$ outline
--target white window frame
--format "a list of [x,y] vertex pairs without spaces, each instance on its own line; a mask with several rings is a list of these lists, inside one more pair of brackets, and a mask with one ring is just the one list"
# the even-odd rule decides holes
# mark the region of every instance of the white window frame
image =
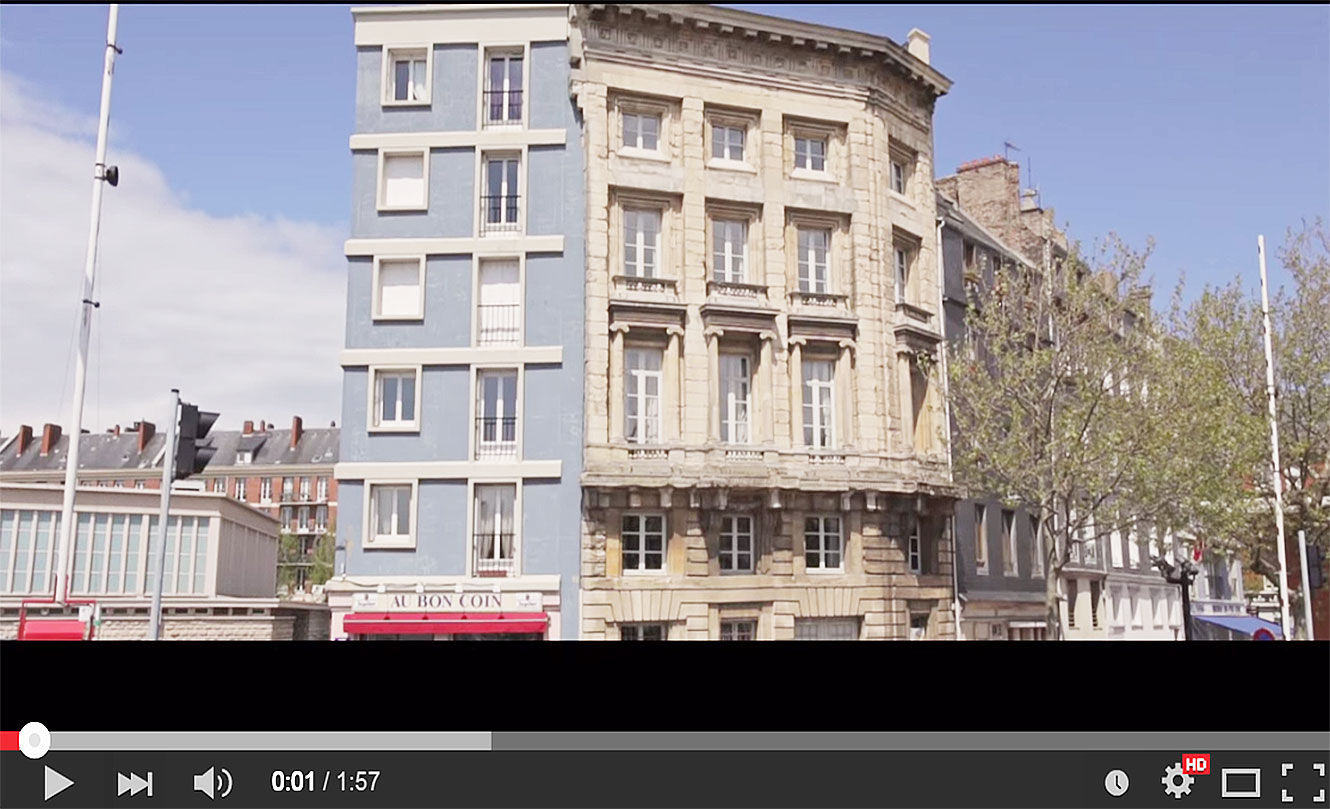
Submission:
[[[235,480],[233,499],[242,502],[246,501],[246,495],[247,479],[244,477],[237,477]],[[135,488],[143,488],[137,486]]]
[[[805,174],[821,177],[829,174],[831,145],[831,137],[827,134],[821,134],[810,132],[800,132],[796,131],[793,135],[793,161],[792,166],[794,175]],[[813,167],[814,157],[811,145],[819,141],[822,145],[822,168]],[[809,144],[803,151],[805,165],[800,165],[801,152],[800,147],[801,141]]]
[[[845,516],[838,514],[805,514],[802,535],[804,564],[806,572],[820,574],[839,574],[845,572],[846,541],[845,532]],[[813,551],[809,551],[808,540],[810,536],[817,536],[819,546]],[[810,552],[818,557],[818,566],[809,566],[807,562]],[[834,533],[827,531],[827,520],[836,520],[837,529]],[[808,528],[808,520],[817,520],[817,530],[811,535]],[[838,565],[833,567],[827,564],[827,557],[833,554],[837,556]],[[836,539],[836,550],[828,550],[828,539]]]
[[[718,566],[722,575],[747,575],[754,573],[756,561],[754,527],[754,518],[749,514],[723,514],[721,518],[718,539]],[[746,538],[748,542],[748,551],[740,550],[739,541]],[[740,558],[745,555],[749,558],[747,566],[740,566]],[[729,568],[724,567],[727,560],[730,564]]]
[[302,501],[308,501],[310,497],[310,478],[307,476],[301,476],[298,486],[298,492]]
[[907,195],[909,177],[906,169],[905,162],[895,157],[889,158],[889,188],[894,193],[903,196]]
[[[520,575],[519,560],[521,556],[520,540],[521,536],[521,481],[486,480],[473,482],[470,487],[470,496],[472,507],[470,530],[470,568],[474,575],[479,575],[482,558],[478,544],[480,537],[480,510],[482,489],[497,489],[501,487],[509,487],[512,491],[510,523],[512,529],[510,563],[506,569],[506,576],[510,577]],[[487,559],[491,562],[502,561],[502,530],[503,521],[501,511],[496,511],[495,527],[499,529],[493,536],[493,554]],[[494,570],[503,570],[503,565],[495,565]],[[501,497],[497,505],[501,506]]]
[[[401,479],[393,480],[366,480],[364,487],[365,491],[363,547],[367,549],[390,548],[416,548],[418,531],[419,491],[419,481],[415,479]],[[376,533],[377,517],[374,495],[375,490],[384,487],[410,487],[409,531],[406,535],[394,534],[381,536]]]
[[[429,206],[430,178],[430,148],[396,148],[394,149],[379,149],[378,158],[376,202],[378,211],[427,211]],[[417,202],[411,202],[391,204],[387,202],[387,188],[386,165],[388,157],[417,156],[421,157],[422,173],[422,190],[421,199]]]
[[[422,399],[423,367],[419,365],[369,366],[368,391],[367,429],[370,433],[393,432],[416,432],[420,429]],[[413,418],[409,420],[399,419],[388,421],[379,421],[380,391],[380,375],[414,375],[414,400]],[[400,415],[400,395],[397,410]]]
[[320,476],[316,482],[316,501],[326,501],[328,498],[328,493],[329,489],[328,478]]
[[[665,220],[665,211],[658,207],[635,205],[623,205],[621,209],[622,251],[620,257],[622,267],[621,271],[624,276],[635,278],[663,278],[663,232]],[[654,215],[656,218],[655,243],[648,243],[646,229],[639,226],[634,234],[630,235],[629,222],[630,216]],[[630,264],[627,257],[630,239],[636,255],[635,263]],[[654,253],[654,263],[648,267],[644,257],[649,247]]]
[[[650,110],[629,104],[625,106],[621,105],[619,109],[619,140],[622,153],[628,156],[639,156],[658,157],[664,154],[662,147],[665,136],[666,116],[663,110]],[[636,141],[631,144],[626,140],[626,125],[629,117],[648,119],[655,118],[657,123],[656,142],[655,149],[639,145],[643,142],[640,122],[637,126]]]
[[[401,256],[397,255],[376,255],[373,260],[372,283],[372,301],[371,320],[376,321],[423,320],[425,312],[425,293],[426,259],[424,255]],[[417,265],[417,304],[414,311],[394,314],[387,314],[382,311],[381,280],[382,264],[399,262],[405,264],[414,261]]]
[[212,491],[215,493],[221,493],[225,494],[227,489],[227,478],[220,476],[213,479]]
[[[627,443],[651,446],[663,443],[664,414],[663,409],[665,350],[648,346],[624,346],[624,436]],[[635,352],[640,352],[645,356],[649,353],[660,357],[659,367],[653,370],[644,368],[633,368],[630,359]],[[654,425],[648,413],[648,404],[653,398],[646,392],[647,381],[652,378],[656,379],[655,410]],[[639,404],[635,418],[629,412],[628,402],[635,396]],[[632,418],[636,421],[635,430],[628,429]],[[649,428],[654,427],[654,436]]]
[[260,503],[266,504],[272,502],[272,477],[262,477],[260,480]]
[[987,522],[988,508],[987,504],[979,503],[974,503],[975,525],[974,545],[976,570],[977,574],[986,575],[989,569],[988,550],[987,542],[988,538]]
[[[475,459],[505,458],[515,460],[520,458],[521,428],[522,366],[486,366],[476,368],[474,375],[474,399],[475,433],[473,455]],[[485,402],[483,380],[488,376],[499,377],[513,377],[513,413],[506,412],[503,396],[494,399],[495,411],[493,415],[486,414],[484,406]],[[502,436],[503,419],[510,417],[514,420],[513,438],[511,442],[501,439],[482,443],[480,418],[497,418],[496,435]]]
[[[709,160],[727,163],[746,163],[745,157],[747,153],[747,131],[748,127],[737,122],[724,120],[710,121],[711,152],[708,156]],[[730,133],[738,132],[738,141],[737,148],[739,153],[737,157],[733,156],[733,150],[736,145]],[[727,135],[722,139],[717,137],[722,131]],[[722,154],[715,154],[719,146]]]
[[752,364],[750,355],[737,353],[720,353],[718,362],[720,378],[719,392],[721,397],[720,406],[720,440],[727,445],[748,445],[752,443],[753,412],[752,379]]
[[[832,264],[834,229],[826,226],[796,224],[796,278],[797,287],[800,292],[816,294],[831,294],[833,289],[832,280]],[[813,239],[814,235],[825,235],[825,243],[821,262],[817,262],[817,254]],[[802,243],[806,234],[808,241],[806,253]],[[804,267],[808,270],[805,276]]]
[[898,243],[893,245],[893,274],[895,285],[895,303],[900,304],[909,303],[910,278],[912,274],[913,248]]
[[[805,641],[826,640],[859,640],[861,631],[859,618],[796,618],[794,627],[795,633],[795,640]],[[841,632],[827,630],[837,626],[847,630],[852,628],[852,632],[848,631],[844,633],[847,637],[837,637]]]
[[[432,42],[413,45],[402,45],[384,46],[382,52],[383,71],[382,84],[382,105],[386,107],[407,107],[430,106],[432,97],[433,51]],[[412,58],[419,53],[424,56],[425,81],[423,97],[401,100],[395,99],[395,63],[398,57]]]
[[[524,344],[525,334],[525,263],[524,256],[496,256],[478,256],[475,269],[473,346],[500,346],[517,347]],[[515,295],[512,302],[485,303],[486,289],[491,287],[495,290],[511,285],[507,283],[486,284],[487,269],[494,269],[501,265],[516,266],[517,274]],[[501,306],[516,307],[515,336],[510,333],[514,330],[506,323],[495,324],[489,321],[503,321],[501,316],[487,317],[483,314],[488,306]],[[506,340],[498,337],[506,335]],[[493,331],[486,331],[489,326]]]
[[[720,624],[719,640],[726,641],[752,641],[757,640],[758,620],[751,618],[741,619],[721,619]],[[750,637],[735,637],[735,635],[746,635]],[[727,628],[731,637],[726,638]]]
[[236,456],[236,465],[250,465],[253,461],[253,450],[238,450]]
[[[477,224],[481,235],[494,234],[509,236],[523,233],[525,229],[526,202],[524,198],[526,193],[525,182],[526,157],[524,151],[497,150],[482,152],[479,157],[479,172],[477,186]],[[510,184],[508,173],[505,165],[500,185],[500,222],[488,222],[488,207],[484,197],[488,196],[490,164],[496,162],[516,162],[515,187]],[[516,199],[513,219],[509,220],[506,199],[511,197]]]
[[[667,515],[663,512],[652,512],[630,511],[622,515],[620,521],[620,542],[621,570],[624,575],[667,575],[668,557],[668,544],[670,537]],[[660,568],[646,568],[647,554],[646,543],[649,535],[646,526],[647,518],[656,517],[661,520],[660,541]],[[638,521],[638,550],[629,552],[624,537],[628,532],[623,522],[630,517],[636,517]],[[639,563],[638,567],[630,568],[627,564],[630,553],[635,554]],[[651,551],[652,556],[657,552]]]
[[[802,398],[801,409],[804,442],[806,447],[820,450],[833,449],[837,446],[837,432],[836,361],[830,359],[804,358],[801,364],[802,382]],[[825,365],[830,372],[828,380],[816,379],[809,375],[814,365]],[[827,392],[826,401],[818,393]]]
[[[716,282],[727,283],[747,283],[749,259],[748,252],[749,221],[743,218],[722,216],[716,216],[711,219],[712,259],[712,277]],[[739,228],[739,238],[737,242],[730,238],[732,229],[736,224]],[[724,231],[725,239],[720,239],[720,231]]]
[[[481,91],[480,99],[481,109],[479,117],[482,129],[510,128],[525,127],[532,98],[530,84],[530,56],[525,45],[514,44],[512,45],[494,45],[483,48],[481,55]],[[489,65],[493,59],[504,59],[507,64],[514,58],[522,59],[521,115],[518,119],[507,118],[509,109],[508,94],[511,92],[511,70],[505,69],[502,88],[494,88]],[[487,93],[497,90],[504,92],[504,118],[497,120],[490,120]]]
[[[643,636],[648,628],[655,628],[660,630],[660,640],[668,640],[668,624],[664,622],[626,622],[619,625],[620,640],[627,640],[640,641],[651,640]],[[625,637],[625,633],[637,636],[635,637]]]

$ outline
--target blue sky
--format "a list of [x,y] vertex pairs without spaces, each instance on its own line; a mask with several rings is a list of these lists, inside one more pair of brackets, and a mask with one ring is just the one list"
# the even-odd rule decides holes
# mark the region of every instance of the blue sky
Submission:
[[[1047,204],[1085,240],[1114,230],[1137,246],[1152,234],[1159,243],[1151,269],[1165,288],[1184,270],[1191,287],[1252,270],[1256,232],[1277,245],[1288,226],[1330,211],[1330,9],[1321,6],[984,6],[776,4],[743,6],[751,10],[882,34],[901,42],[913,26],[933,35],[933,64],[956,83],[936,108],[937,172],[948,173],[965,160],[1002,152],[1004,140],[1020,147]],[[115,89],[113,130],[119,142],[154,160],[191,205],[217,215],[249,213],[336,225],[348,221],[350,165],[347,144],[353,113],[353,51],[347,6],[124,6],[121,13],[122,56]],[[90,115],[96,112],[105,6],[4,6],[0,66]]]
[[[223,410],[223,427],[251,418],[285,422],[295,410],[311,425],[337,417],[345,266],[340,252],[351,208],[349,139],[354,111],[354,53],[349,6],[186,6],[126,5],[121,10],[110,160],[122,164],[122,184],[108,196],[91,385],[89,424],[144,417],[176,385]],[[1158,243],[1150,268],[1162,304],[1183,271],[1190,293],[1241,274],[1255,287],[1255,235],[1263,232],[1272,248],[1272,281],[1286,280],[1273,253],[1288,226],[1330,214],[1330,14],[1326,6],[885,6],[820,4],[743,6],[755,11],[882,34],[902,43],[913,26],[932,34],[932,64],[956,83],[937,105],[935,143],[938,174],[1014,143],[1057,218],[1086,243],[1114,230],[1138,248],[1152,235]],[[0,118],[6,127],[0,145],[0,360],[4,427],[64,418],[69,375],[65,350],[85,242],[88,176],[99,93],[106,6],[0,6]],[[161,332],[181,317],[172,302],[191,295],[205,297],[215,321],[150,361]],[[197,357],[243,364],[253,372],[244,379],[207,374]],[[287,412],[251,410],[269,401]],[[38,352],[26,338],[46,334]]]

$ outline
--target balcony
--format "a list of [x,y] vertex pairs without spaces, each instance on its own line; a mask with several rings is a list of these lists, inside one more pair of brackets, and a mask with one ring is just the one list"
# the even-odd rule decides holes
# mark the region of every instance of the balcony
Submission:
[[763,285],[717,280],[711,280],[707,282],[707,298],[732,299],[742,301],[752,305],[767,306],[767,287]]
[[796,290],[789,293],[791,303],[795,306],[813,309],[821,309],[830,310],[837,313],[848,313],[848,295],[834,293]]
[[523,89],[511,89],[509,90],[484,90],[485,121],[483,125],[487,128],[520,126],[522,119]]
[[519,205],[519,195],[482,195],[480,199],[481,233],[485,234],[502,233],[509,234],[519,232],[520,224],[518,219]]
[[[475,573],[476,577],[499,578],[512,576],[515,571],[515,561],[511,556],[514,535],[510,533],[504,534],[479,534],[475,536],[476,549],[484,548],[487,544],[491,546],[490,554],[478,553],[475,562]],[[502,553],[497,557],[492,553],[497,549]],[[509,554],[505,558],[502,554]]]
[[673,297],[677,295],[677,283],[675,279],[669,278],[642,276],[618,275],[613,278],[616,292],[644,293],[655,296],[663,295]]
[[520,345],[521,337],[521,303],[511,304],[482,304],[477,307],[477,345],[482,346],[513,346]]
[[494,417],[490,416],[476,417],[476,456],[481,459],[494,458],[515,458],[517,454],[516,427],[517,416]]
[[627,451],[629,460],[668,460],[668,449],[661,447],[630,447]]

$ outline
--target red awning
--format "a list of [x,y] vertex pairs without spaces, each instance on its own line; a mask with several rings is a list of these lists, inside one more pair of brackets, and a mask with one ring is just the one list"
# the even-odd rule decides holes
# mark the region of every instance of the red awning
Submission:
[[488,634],[544,633],[548,625],[548,616],[543,613],[483,613],[479,614],[447,613],[350,613],[344,619],[344,629],[349,634]]
[[86,632],[86,626],[82,621],[66,619],[26,619],[23,624],[21,640],[84,640]]

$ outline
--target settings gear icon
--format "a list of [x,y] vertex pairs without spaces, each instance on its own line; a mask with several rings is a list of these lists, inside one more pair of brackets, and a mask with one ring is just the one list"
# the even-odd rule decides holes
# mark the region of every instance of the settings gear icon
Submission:
[[1166,768],[1165,773],[1161,780],[1165,793],[1170,795],[1176,799],[1181,799],[1183,795],[1190,794],[1192,784],[1195,780],[1193,776],[1184,772],[1180,762],[1176,762],[1170,767]]

